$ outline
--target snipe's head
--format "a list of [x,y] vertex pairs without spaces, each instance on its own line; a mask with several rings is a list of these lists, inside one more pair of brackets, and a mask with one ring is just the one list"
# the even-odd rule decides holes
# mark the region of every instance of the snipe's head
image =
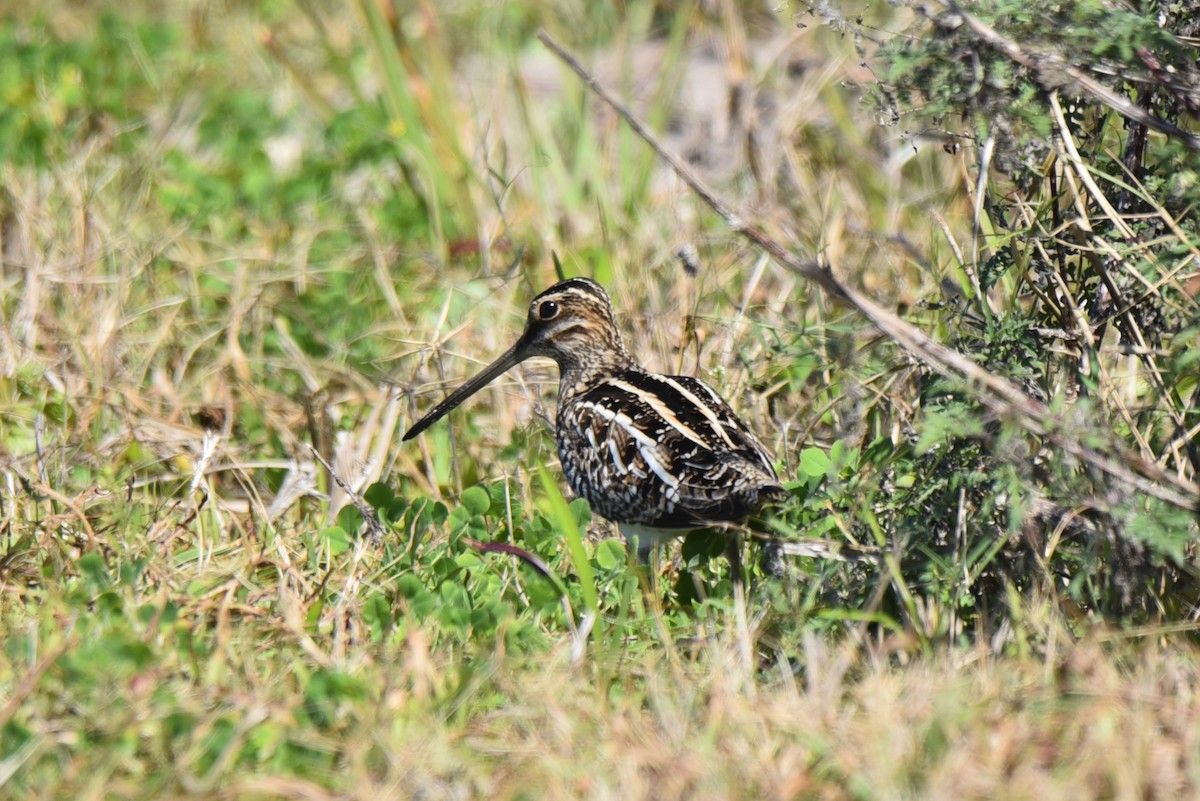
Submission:
[[554,285],[537,296],[530,304],[525,330],[516,347],[523,349],[526,357],[535,355],[553,358],[564,372],[585,364],[589,366],[612,361],[623,365],[629,360],[618,329],[609,297],[600,284],[588,278],[572,278]]
[[555,359],[564,377],[564,383],[583,381],[585,376],[623,368],[633,364],[623,345],[608,295],[597,282],[585,278],[573,278],[561,282],[542,292],[531,302],[524,332],[512,347],[477,375],[466,382],[407,431],[404,440],[413,438],[507,370],[529,357],[540,356]]

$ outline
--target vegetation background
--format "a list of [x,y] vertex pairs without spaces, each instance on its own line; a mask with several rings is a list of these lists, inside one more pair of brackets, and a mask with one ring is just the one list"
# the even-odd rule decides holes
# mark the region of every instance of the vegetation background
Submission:
[[[3,0],[0,24],[0,794],[14,798],[1200,798],[1200,666],[1195,645],[1200,448],[1199,9],[1193,2],[774,4],[722,0],[558,2]],[[526,364],[411,444],[397,442],[407,425],[520,332],[526,300],[555,280],[554,253],[567,274],[593,275],[611,291],[631,348],[650,368],[699,375],[719,388],[773,448],[794,499],[755,528],[787,543],[784,574],[751,576],[746,623],[737,621],[719,536],[699,533],[672,551],[657,590],[643,588],[609,526],[563,496],[551,437],[553,366]],[[534,37],[541,28],[570,48],[750,223],[1022,393],[1019,399],[945,368],[730,230]]]

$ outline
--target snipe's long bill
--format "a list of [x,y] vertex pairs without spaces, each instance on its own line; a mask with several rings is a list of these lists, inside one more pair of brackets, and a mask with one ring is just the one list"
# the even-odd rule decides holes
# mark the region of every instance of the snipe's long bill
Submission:
[[412,439],[508,369],[535,355],[553,359],[561,370],[556,426],[557,448],[566,478],[576,495],[586,498],[594,512],[618,524],[627,539],[636,540],[643,556],[653,546],[685,531],[716,523],[738,522],[768,503],[779,503],[788,496],[778,480],[768,451],[714,390],[695,377],[652,374],[636,364],[624,348],[608,294],[591,279],[573,278],[550,287],[531,302],[524,332],[510,349],[430,411],[405,433],[403,440]]

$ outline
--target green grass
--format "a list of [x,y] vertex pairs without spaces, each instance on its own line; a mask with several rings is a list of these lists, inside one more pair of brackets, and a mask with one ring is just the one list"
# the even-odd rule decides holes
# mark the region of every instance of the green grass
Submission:
[[[1075,462],[980,403],[976,388],[932,375],[872,328],[730,233],[533,39],[543,27],[576,50],[751,220],[953,347],[1046,401],[1100,452],[1133,452],[1195,482],[1186,436],[1197,427],[1195,223],[1186,215],[1197,158],[1152,138],[1142,176],[1119,176],[1123,128],[1099,112],[1069,121],[1098,182],[1136,198],[1133,239],[1089,201],[1064,202],[1064,173],[997,166],[976,219],[978,148],[967,138],[958,151],[916,136],[917,125],[881,127],[868,102],[920,110],[902,71],[885,72],[870,37],[909,23],[883,8],[861,23],[721,4],[419,3],[389,16],[387,3],[111,3],[0,7],[0,493],[0,796],[19,798],[1129,798],[1194,796],[1198,774],[1195,518]],[[747,632],[739,629],[720,536],[695,534],[669,553],[661,582],[650,592],[612,529],[564,492],[550,429],[556,371],[538,361],[521,366],[410,444],[398,435],[447,391],[519,335],[528,299],[555,280],[554,256],[609,287],[631,350],[653,369],[699,375],[721,389],[775,452],[793,500],[755,528],[787,540],[870,554],[870,560],[793,557],[784,576],[752,575]],[[1092,337],[1057,334],[1096,292],[1098,242],[1119,255],[1101,265],[1144,301]],[[759,99],[739,115],[696,89],[742,73]],[[1036,95],[1013,83],[1011,159],[1021,136],[1041,136]],[[891,57],[947,87],[961,63],[911,47]],[[312,444],[365,502],[362,510],[309,454]],[[675,253],[694,244],[700,271],[689,275]],[[982,95],[972,107],[991,114],[1010,106]],[[380,518],[382,540],[368,537],[363,513]]]

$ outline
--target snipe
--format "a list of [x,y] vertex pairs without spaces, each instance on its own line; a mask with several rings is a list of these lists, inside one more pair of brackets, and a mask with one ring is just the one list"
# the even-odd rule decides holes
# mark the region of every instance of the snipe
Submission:
[[504,372],[530,356],[551,357],[561,370],[556,426],[557,448],[566,478],[576,495],[586,498],[594,512],[616,523],[644,561],[652,547],[686,531],[716,524],[735,523],[758,511],[764,504],[781,502],[787,495],[774,470],[769,452],[714,390],[695,377],[652,374],[637,365],[624,347],[607,292],[591,279],[573,278],[552,286],[532,300],[524,333],[508,351],[446,398],[405,433],[403,440],[410,440]]

